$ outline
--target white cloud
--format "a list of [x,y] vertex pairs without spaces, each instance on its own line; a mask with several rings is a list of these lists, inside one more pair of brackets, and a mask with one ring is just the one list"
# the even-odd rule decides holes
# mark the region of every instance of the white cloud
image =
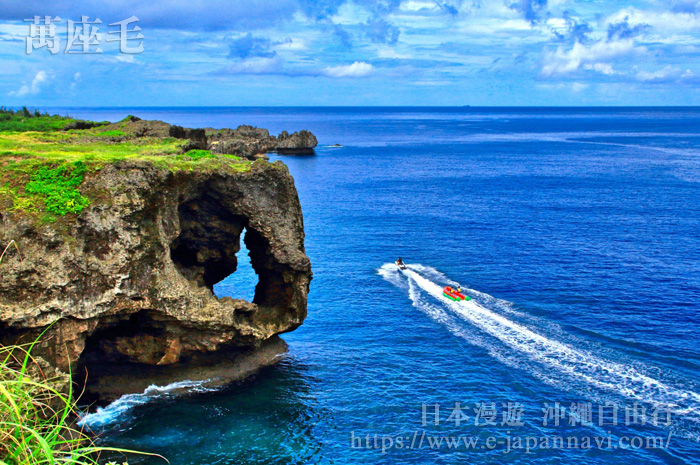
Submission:
[[570,50],[566,50],[562,47],[558,47],[556,51],[546,55],[541,74],[545,76],[565,75],[575,72],[582,68],[600,72],[604,74],[612,74],[613,70],[609,62],[621,57],[646,51],[645,47],[637,47],[632,39],[613,41],[601,40],[589,46],[577,41]]
[[388,47],[382,47],[377,50],[377,58],[402,59],[410,59],[414,57],[407,54],[402,54],[398,53],[395,49]]
[[42,70],[37,73],[32,82],[31,85],[24,85],[17,91],[12,91],[7,95],[21,97],[30,94],[34,95],[40,92],[42,86],[49,78],[46,72]]
[[120,54],[116,56],[116,60],[121,62],[128,63],[136,63],[137,61],[134,56],[135,55],[127,54]]
[[698,77],[691,70],[687,69],[685,71],[679,68],[668,65],[662,69],[654,72],[641,71],[637,73],[636,78],[643,82],[655,83],[674,82],[697,82]]
[[609,75],[616,74],[611,64],[607,63],[596,63],[584,65],[584,69],[592,70],[598,72],[602,74]]
[[686,32],[691,29],[700,28],[700,18],[697,14],[681,12],[661,11],[650,11],[637,9],[633,7],[628,7],[620,10],[607,17],[604,22],[605,25],[618,23],[622,21],[627,21],[630,26],[642,25],[646,24],[651,26],[655,29],[667,32]]
[[336,13],[330,18],[334,24],[349,25],[354,25],[368,21],[373,16],[366,8],[353,2],[346,2],[341,4]]
[[365,62],[357,62],[357,61],[350,65],[330,67],[324,69],[323,74],[329,77],[338,78],[358,78],[368,76],[374,71],[374,67],[370,64]]
[[73,77],[73,81],[70,86],[70,90],[73,91],[77,88],[78,83],[82,80],[82,75],[80,72],[76,72]]
[[411,0],[403,2],[400,6],[400,10],[409,12],[424,11],[440,11],[440,8],[436,2]]
[[274,57],[272,58],[255,58],[236,63],[226,69],[226,74],[278,74],[282,68],[282,60],[278,57]]

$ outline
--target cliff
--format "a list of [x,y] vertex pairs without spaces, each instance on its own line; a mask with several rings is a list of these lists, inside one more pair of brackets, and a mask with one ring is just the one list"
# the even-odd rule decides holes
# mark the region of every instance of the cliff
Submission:
[[[6,190],[0,192],[0,247],[14,240],[19,250],[9,249],[0,265],[0,343],[13,343],[20,339],[27,341],[47,330],[35,352],[61,373],[73,372],[75,380],[112,371],[112,367],[128,374],[131,367],[182,367],[213,351],[231,359],[262,345],[278,334],[297,328],[304,321],[311,273],[310,261],[305,254],[302,212],[291,175],[281,162],[254,161],[191,147],[212,146],[205,130],[192,130],[132,118],[119,123],[121,130],[112,125],[61,133],[0,133],[0,143],[6,150],[0,157],[0,181]],[[242,231],[258,281],[253,302],[214,296],[212,286],[236,271]],[[264,138],[257,147],[270,143]]]

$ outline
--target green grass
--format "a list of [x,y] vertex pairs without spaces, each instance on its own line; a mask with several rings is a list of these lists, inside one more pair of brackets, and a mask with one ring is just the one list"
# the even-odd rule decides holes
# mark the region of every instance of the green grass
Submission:
[[182,147],[189,141],[179,139],[146,137],[118,142],[96,139],[94,130],[74,131],[37,132],[0,131],[0,208],[4,204],[8,210],[41,216],[43,223],[55,221],[56,216],[79,213],[89,204],[90,199],[80,188],[85,177],[100,170],[108,164],[129,160],[150,162],[157,167],[174,171],[214,171],[241,172],[250,170],[251,163],[236,156],[214,154],[206,150],[191,150],[183,154]]
[[59,378],[49,378],[45,376],[41,366],[30,353],[36,342],[22,346],[0,346],[0,465],[32,465],[55,464],[78,465],[97,465],[103,454],[113,454],[138,453],[122,449],[97,447],[87,432],[74,426],[73,423],[78,414],[71,383]]
[[204,158],[215,158],[216,156],[211,153],[212,152],[208,150],[204,150],[194,149],[196,150],[191,150],[183,154],[187,157],[191,158],[193,160],[198,160]]
[[189,141],[173,138],[165,138],[143,137],[138,139],[118,142],[95,140],[94,136],[100,133],[92,133],[88,131],[69,131],[54,133],[28,132],[0,132],[0,170],[20,170],[38,161],[60,163],[82,161],[86,163],[99,166],[127,159],[135,159],[149,161],[159,166],[180,169],[203,167],[215,160],[224,160],[231,164],[240,164],[239,169],[250,164],[235,156],[214,154],[206,150],[191,150],[182,155],[182,147]]
[[191,150],[183,154],[183,148],[189,141],[168,137],[143,137],[117,141],[112,138],[120,138],[126,134],[118,129],[99,132],[100,128],[81,130],[60,130],[75,120],[58,116],[41,115],[26,109],[16,111],[0,108],[0,206],[15,212],[22,212],[40,217],[42,223],[49,223],[64,215],[78,214],[90,204],[90,197],[80,189],[84,179],[109,164],[127,160],[136,160],[148,162],[158,167],[172,171],[214,171],[241,172],[250,170],[251,162],[232,155],[214,154],[207,150]]
[[32,176],[31,181],[26,184],[25,191],[30,194],[37,194],[42,198],[47,212],[63,216],[69,213],[77,214],[89,205],[89,200],[80,193],[77,188],[82,183],[87,168],[84,162],[77,161],[70,164],[64,163],[55,168],[42,167]]
[[101,137],[120,137],[125,135],[124,131],[118,130],[109,130],[107,131],[103,131],[98,133],[97,135]]

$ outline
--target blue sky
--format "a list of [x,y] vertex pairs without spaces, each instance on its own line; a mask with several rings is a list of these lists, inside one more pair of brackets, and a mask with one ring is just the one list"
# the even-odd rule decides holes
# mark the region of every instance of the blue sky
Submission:
[[[57,106],[312,105],[700,105],[700,0],[635,1],[569,0],[353,0],[178,0],[160,3],[131,0],[96,1],[4,1],[0,6],[0,100],[4,105]],[[101,54],[66,54],[68,20],[77,21],[83,16],[100,19]],[[56,29],[62,49],[54,55],[45,47],[26,54],[29,19],[37,15],[60,16]],[[117,27],[108,24],[138,16],[145,50],[138,54],[120,54],[119,43],[104,41]]]

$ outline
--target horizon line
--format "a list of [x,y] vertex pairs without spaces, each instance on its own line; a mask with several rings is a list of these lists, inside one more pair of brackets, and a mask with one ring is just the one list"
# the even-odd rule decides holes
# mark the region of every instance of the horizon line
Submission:
[[[493,109],[512,108],[545,109],[566,109],[570,108],[583,109],[608,108],[672,108],[684,109],[695,108],[700,109],[700,105],[288,105],[284,106],[276,105],[154,105],[132,106],[69,106],[61,105],[57,106],[51,105],[31,105],[32,108],[69,108],[92,109],[119,109],[142,108],[146,109],[171,108],[288,108],[302,108],[306,109],[321,108],[433,108],[460,109]],[[23,106],[30,107],[30,105],[22,105],[17,107],[13,106],[9,106],[5,108],[22,108]]]

